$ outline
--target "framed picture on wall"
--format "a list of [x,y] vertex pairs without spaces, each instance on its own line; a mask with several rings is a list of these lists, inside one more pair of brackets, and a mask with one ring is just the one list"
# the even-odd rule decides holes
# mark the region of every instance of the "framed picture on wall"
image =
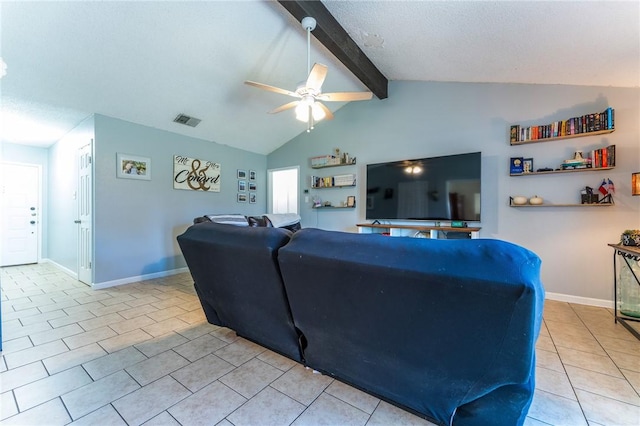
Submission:
[[245,192],[246,190],[246,181],[242,180],[241,180],[239,181],[238,182],[238,192]]
[[246,179],[247,175],[247,174],[246,170],[238,169],[237,172],[237,179]]
[[242,203],[246,203],[247,201],[247,194],[238,193],[237,196],[237,202]]
[[116,166],[117,164],[116,176],[119,178],[146,180],[151,180],[151,159],[148,157],[144,157],[135,155],[120,153],[116,153]]
[[248,186],[249,191],[255,191],[257,190],[257,186],[256,182],[253,182],[249,181]]
[[256,199],[257,199],[256,193],[249,193],[249,203],[256,203]]
[[252,170],[249,170],[249,180],[251,181],[255,181],[256,179],[256,171]]

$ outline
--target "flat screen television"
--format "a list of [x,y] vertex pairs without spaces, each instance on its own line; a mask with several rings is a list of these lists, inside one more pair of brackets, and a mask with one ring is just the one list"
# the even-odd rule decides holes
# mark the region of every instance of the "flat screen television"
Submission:
[[377,220],[481,221],[480,203],[481,199],[481,152],[452,155],[372,164],[366,165],[366,219]]

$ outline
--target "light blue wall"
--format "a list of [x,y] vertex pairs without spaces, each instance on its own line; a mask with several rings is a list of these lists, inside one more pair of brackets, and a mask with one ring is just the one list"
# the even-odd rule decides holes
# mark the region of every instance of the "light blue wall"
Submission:
[[48,149],[49,166],[48,183],[49,198],[48,207],[48,258],[75,275],[78,271],[78,226],[74,221],[78,219],[77,193],[78,187],[78,151],[83,145],[90,144],[94,136],[94,119],[92,115]]
[[48,162],[48,149],[39,147],[21,145],[6,143],[2,143],[1,161],[16,163],[33,164],[41,166],[42,180],[41,194],[42,202],[39,220],[40,220],[42,233],[41,238],[42,244],[40,248],[40,254],[42,258],[48,258],[48,253],[47,248],[48,244],[48,240],[47,236],[48,232],[47,220],[48,216],[48,210],[47,206],[48,200],[48,173],[49,169]]
[[[630,196],[630,175],[640,169],[640,90],[600,87],[537,85],[406,82],[390,82],[388,99],[368,102],[353,102],[337,111],[334,120],[319,123],[311,133],[304,133],[268,156],[268,169],[297,165],[301,167],[302,189],[308,188],[309,175],[317,174],[357,173],[358,185],[355,189],[310,190],[310,196],[314,194],[335,202],[353,193],[357,196],[357,208],[353,210],[312,210],[310,203],[302,204],[301,213],[303,226],[356,232],[355,224],[365,221],[365,166],[369,163],[482,151],[482,206],[481,237],[502,239],[520,244],[536,252],[543,260],[542,277],[548,292],[580,298],[582,302],[613,300],[612,251],[606,244],[617,242],[623,229],[640,227],[640,197]],[[616,132],[607,135],[511,147],[509,143],[509,126],[541,124],[603,110],[610,105],[616,109]],[[534,167],[556,167],[565,159],[571,158],[576,150],[589,151],[610,144],[616,144],[617,166],[611,171],[525,177],[509,177],[509,157],[534,157]],[[586,186],[598,187],[603,177],[610,178],[616,185],[615,206],[602,208],[510,208],[507,201],[510,195],[540,196],[553,203],[579,203],[579,191]],[[337,147],[357,158],[357,166],[312,171],[309,157],[331,153]]]
[[[208,141],[188,137],[96,114],[95,119],[96,142],[95,147],[95,243],[94,283],[101,284],[126,278],[172,270],[186,266],[175,238],[192,224],[194,217],[215,213],[263,214],[266,210],[266,156],[233,148]],[[221,163],[221,189],[220,193],[179,190],[173,189],[173,155],[179,155]],[[124,153],[151,158],[151,181],[116,178],[116,153]],[[237,203],[237,169],[257,171],[257,204]]]

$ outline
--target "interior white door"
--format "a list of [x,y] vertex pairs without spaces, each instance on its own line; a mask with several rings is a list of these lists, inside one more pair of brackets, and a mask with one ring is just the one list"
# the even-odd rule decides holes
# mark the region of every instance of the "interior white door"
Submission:
[[37,165],[2,163],[1,168],[2,199],[1,203],[2,229],[0,266],[6,266],[37,263],[38,259],[40,208],[39,202],[40,198],[40,182],[41,168]]
[[78,156],[79,172],[77,205],[78,203],[78,218],[76,222],[78,226],[78,280],[82,282],[90,285],[92,281],[92,179],[92,159],[91,152],[92,148],[91,144],[87,144],[79,149]]

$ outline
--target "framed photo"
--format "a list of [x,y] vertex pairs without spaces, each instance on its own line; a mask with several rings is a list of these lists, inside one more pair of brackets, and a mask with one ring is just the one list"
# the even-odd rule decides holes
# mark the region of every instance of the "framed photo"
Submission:
[[510,174],[519,174],[523,173],[523,160],[525,160],[521,157],[511,157],[510,160]]
[[256,197],[257,199],[256,193],[249,193],[249,203],[256,203]]
[[117,169],[116,174],[117,178],[135,179],[142,180],[151,180],[151,159],[147,157],[143,157],[129,154],[117,153],[116,163]]
[[256,182],[253,182],[249,181],[248,186],[249,191],[255,191],[257,190],[257,186]]
[[240,203],[246,203],[247,201],[247,194],[243,194],[239,193],[237,195],[237,202]]
[[355,207],[355,196],[348,196],[347,199],[347,207]]
[[238,183],[238,192],[246,192],[246,181],[244,180],[239,180]]
[[533,158],[524,158],[522,162],[523,169],[523,173],[530,173],[534,172],[533,163]]
[[256,179],[256,171],[252,170],[249,170],[249,180],[251,181],[255,181]]
[[237,179],[246,179],[247,175],[247,174],[246,170],[237,169]]

